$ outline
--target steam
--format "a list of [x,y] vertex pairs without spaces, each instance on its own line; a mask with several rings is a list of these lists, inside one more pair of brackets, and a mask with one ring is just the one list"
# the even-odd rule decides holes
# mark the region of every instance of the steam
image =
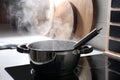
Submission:
[[[60,6],[65,0],[20,0],[15,2],[14,2],[10,5],[9,9],[10,11],[10,15],[12,20],[14,19],[16,26],[18,31],[23,33],[24,32],[29,32],[31,34],[37,34],[47,36],[54,38],[65,39],[66,36],[67,35],[71,35],[70,33],[72,32],[70,28],[68,28],[72,25],[67,21],[62,21],[65,19],[60,16],[65,14],[56,14],[58,13],[62,10],[64,10],[64,8],[63,8],[59,10],[58,10]],[[70,16],[69,16],[67,17],[72,17]],[[64,35],[65,33],[66,35]]]
[[[19,32],[20,31],[27,31],[31,33],[35,33],[35,29],[36,27],[34,26],[38,26],[38,25],[37,21],[41,21],[42,24],[41,18],[42,20],[46,20],[44,18],[48,19],[49,18],[48,13],[49,12],[48,7],[46,10],[46,5],[49,5],[47,0],[42,1],[44,0],[19,0],[19,1],[11,3],[10,7],[9,8],[10,14],[12,21],[14,18],[15,24],[18,26],[16,26]],[[44,11],[45,8],[46,14]],[[46,27],[46,24],[45,25]]]

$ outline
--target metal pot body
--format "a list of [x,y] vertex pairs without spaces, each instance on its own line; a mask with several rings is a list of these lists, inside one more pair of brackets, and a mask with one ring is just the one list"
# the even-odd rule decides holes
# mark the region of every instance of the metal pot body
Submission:
[[73,44],[76,43],[72,41],[68,41],[56,40],[47,40],[45,41],[40,41],[32,43],[28,45],[27,46],[28,50],[29,48],[29,52],[28,52],[30,56],[31,61],[35,64],[40,65],[48,63],[52,61],[57,57],[58,57],[58,53],[60,55],[65,55],[63,56],[68,55],[69,55],[68,57],[70,57],[70,56],[71,53],[71,57],[73,52],[75,53],[76,50],[73,50]]
[[77,50],[73,50],[73,51],[58,52],[55,52],[56,56],[54,60],[46,64],[41,65],[34,63],[31,59],[31,64],[33,69],[38,73],[41,72],[39,73],[50,74],[62,74],[62,75],[70,73],[74,70],[77,65],[78,62],[80,57],[79,56],[78,51]]

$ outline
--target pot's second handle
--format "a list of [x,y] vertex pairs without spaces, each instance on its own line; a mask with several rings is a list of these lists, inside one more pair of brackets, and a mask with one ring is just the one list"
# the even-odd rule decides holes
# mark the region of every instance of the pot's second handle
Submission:
[[23,45],[18,45],[17,47],[17,51],[21,53],[29,53],[29,50],[27,46],[25,45],[27,44],[21,44]]
[[83,55],[84,54],[91,53],[93,51],[93,47],[90,45],[85,45],[81,47],[81,51]]

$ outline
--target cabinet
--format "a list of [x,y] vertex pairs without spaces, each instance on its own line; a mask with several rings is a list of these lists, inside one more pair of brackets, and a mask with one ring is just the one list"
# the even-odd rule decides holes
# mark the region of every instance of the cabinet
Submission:
[[107,76],[107,80],[120,80],[120,0],[108,0],[108,11],[107,26],[107,36],[106,40],[107,40],[106,50],[105,54],[106,52],[107,58],[108,66],[106,70]]
[[109,56],[113,57],[114,58],[118,57],[116,58],[120,60],[120,0],[108,0],[109,4],[108,2],[108,17],[107,21],[108,19],[107,24],[107,32],[108,30],[107,35],[107,40],[106,53],[110,55]]
[[9,24],[10,23],[9,16],[8,18],[9,14],[8,12],[9,10],[8,11],[9,7],[8,9],[9,5],[8,0],[0,0],[0,24]]

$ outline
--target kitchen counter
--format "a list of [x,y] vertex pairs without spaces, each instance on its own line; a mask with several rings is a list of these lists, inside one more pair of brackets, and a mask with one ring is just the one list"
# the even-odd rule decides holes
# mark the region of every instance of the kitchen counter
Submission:
[[[7,50],[0,50],[0,80],[13,80],[11,76],[3,69],[6,67],[15,66],[20,65],[29,64],[29,58],[28,54],[23,54],[19,53],[14,49],[9,50],[11,49]],[[49,38],[38,36],[29,36],[25,37],[27,36],[23,36],[21,37],[11,37],[7,38],[9,37],[5,38],[5,37],[0,39],[0,45],[11,44],[18,44],[29,43],[33,41],[33,42],[39,40],[40,41],[41,40],[45,40]],[[91,53],[87,54],[82,54],[81,57],[89,56],[103,54],[103,51],[98,50],[94,49],[95,50]]]

